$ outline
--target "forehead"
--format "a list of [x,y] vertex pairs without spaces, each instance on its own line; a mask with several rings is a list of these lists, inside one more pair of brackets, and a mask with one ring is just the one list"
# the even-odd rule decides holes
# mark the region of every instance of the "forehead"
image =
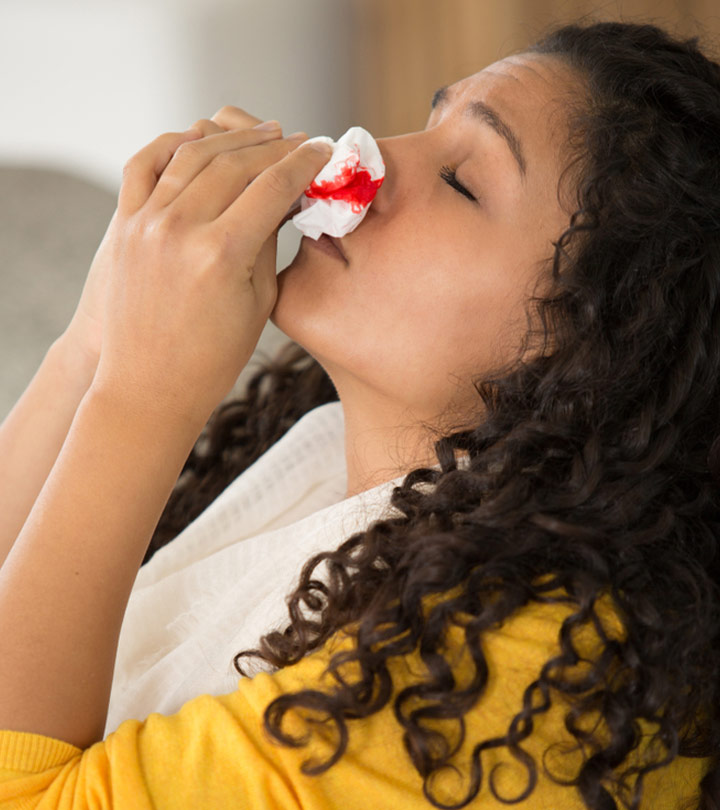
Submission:
[[463,96],[479,91],[499,100],[507,99],[509,104],[518,104],[521,108],[532,108],[537,105],[544,106],[570,96],[579,89],[580,84],[578,75],[564,62],[557,57],[544,54],[518,54],[492,63],[480,71],[464,78],[451,85],[453,95]]
[[450,103],[458,110],[474,99],[481,99],[496,110],[517,133],[521,141],[527,144],[529,152],[550,150],[557,156],[558,150],[567,138],[567,118],[564,113],[571,101],[576,100],[581,86],[579,78],[569,66],[556,57],[542,54],[519,54],[498,61],[450,86],[448,92]]

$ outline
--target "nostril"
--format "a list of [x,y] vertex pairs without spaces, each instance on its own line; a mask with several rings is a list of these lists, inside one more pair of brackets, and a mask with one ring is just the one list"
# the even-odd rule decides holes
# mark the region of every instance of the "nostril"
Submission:
[[386,173],[383,182],[377,190],[371,205],[368,210],[368,214],[374,211],[379,213],[387,208],[387,201],[390,196],[393,183],[386,166]]
[[390,197],[395,183],[395,162],[391,153],[391,150],[386,142],[389,139],[376,139],[376,140],[385,169],[385,176],[382,184],[377,191],[371,208],[380,211],[387,206],[387,201]]

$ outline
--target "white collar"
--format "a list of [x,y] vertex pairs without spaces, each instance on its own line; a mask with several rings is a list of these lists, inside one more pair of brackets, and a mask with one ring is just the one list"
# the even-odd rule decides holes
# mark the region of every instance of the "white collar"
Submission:
[[173,713],[197,694],[222,694],[233,690],[239,678],[231,663],[235,652],[255,646],[263,633],[288,625],[285,597],[295,588],[302,566],[314,553],[336,548],[353,533],[366,529],[373,520],[399,513],[389,505],[392,489],[403,480],[404,475],[348,498],[344,442],[344,419],[340,401],[319,406],[302,417],[283,437],[226,488],[216,500],[172,542],[158,551],[138,573],[123,620],[110,701],[106,734],[127,718],[143,719],[151,712]]

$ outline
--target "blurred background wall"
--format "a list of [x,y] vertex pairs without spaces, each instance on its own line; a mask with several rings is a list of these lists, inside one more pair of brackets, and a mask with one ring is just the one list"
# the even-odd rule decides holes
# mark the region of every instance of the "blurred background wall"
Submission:
[[[199,118],[210,117],[225,104],[237,105],[260,118],[278,118],[287,134],[299,130],[338,137],[351,125],[351,13],[350,0],[45,0],[0,0],[0,92],[3,124],[0,133],[0,421],[28,383],[52,341],[60,335],[72,316],[93,256],[112,215],[125,161],[161,132],[186,129]],[[286,266],[296,251],[301,234],[290,225],[279,234],[279,262]],[[262,344],[269,351],[286,338],[269,323]]]
[[438,87],[451,83],[525,47],[537,40],[547,27],[584,17],[599,20],[614,19],[651,21],[681,35],[698,36],[720,55],[720,0],[517,0],[355,0],[355,70],[353,76],[353,99],[358,118],[376,135],[389,136],[423,128],[429,115],[431,97]]
[[[279,118],[287,133],[297,130],[337,137],[353,124],[361,124],[380,137],[424,128],[433,91],[528,45],[549,25],[589,15],[596,19],[649,19],[683,34],[698,36],[718,54],[720,35],[720,0],[432,0],[100,0],[0,0],[0,80],[4,124],[0,132],[0,420],[4,417],[30,379],[51,342],[61,333],[74,311],[88,267],[113,212],[125,161],[160,132],[183,129],[227,104],[237,105],[262,118]],[[301,235],[289,225],[280,232],[279,265],[289,263]],[[269,323],[258,350],[271,353],[285,337]]]
[[23,0],[2,0],[0,7],[0,86],[5,126],[0,129],[0,158],[4,161],[41,163],[66,169],[98,182],[116,194],[126,158],[161,132],[187,128],[200,117],[209,117],[225,104],[235,104],[262,118],[279,118],[288,132],[304,129],[330,133],[346,123],[351,101],[345,89],[351,73],[346,58],[350,36],[347,0]]

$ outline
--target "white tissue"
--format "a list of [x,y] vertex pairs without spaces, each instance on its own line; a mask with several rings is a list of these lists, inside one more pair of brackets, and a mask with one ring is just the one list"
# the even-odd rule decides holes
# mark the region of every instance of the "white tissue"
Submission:
[[363,127],[351,127],[337,142],[326,136],[315,137],[305,142],[322,141],[334,146],[332,157],[318,174],[300,199],[301,211],[292,218],[293,224],[306,235],[317,240],[323,232],[334,237],[341,237],[352,231],[360,224],[385,177],[385,166],[376,141]]

